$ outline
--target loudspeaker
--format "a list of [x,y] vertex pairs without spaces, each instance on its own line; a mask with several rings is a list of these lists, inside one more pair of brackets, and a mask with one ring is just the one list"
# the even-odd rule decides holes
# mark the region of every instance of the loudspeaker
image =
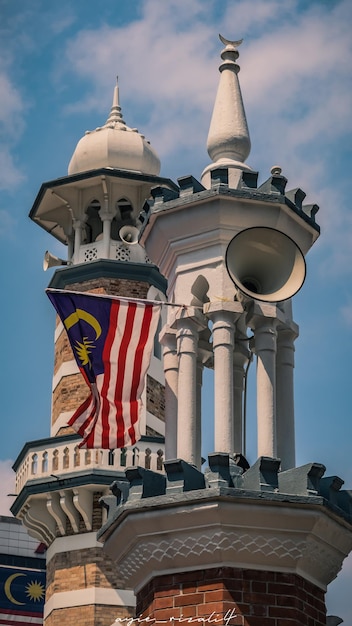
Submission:
[[275,229],[264,227],[254,227],[243,230],[232,239],[227,247],[225,260],[228,274],[238,289],[250,298],[265,302],[279,302],[289,298],[299,291],[305,279],[306,271],[306,266],[303,254],[297,245],[290,237]]
[[127,225],[121,228],[119,232],[119,235],[124,244],[133,245],[137,243],[138,243],[139,233],[139,229],[133,226]]
[[51,267],[58,266],[66,265],[69,263],[53,255],[48,251],[46,251],[44,256],[43,263],[43,270],[45,271]]

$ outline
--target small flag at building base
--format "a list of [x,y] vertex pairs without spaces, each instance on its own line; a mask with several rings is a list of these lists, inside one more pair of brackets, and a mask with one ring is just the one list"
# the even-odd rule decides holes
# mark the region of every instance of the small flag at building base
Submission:
[[149,367],[155,334],[160,314],[161,305],[149,302],[127,300],[66,291],[47,290],[47,294],[55,308],[66,330],[78,366],[90,390],[89,395],[67,423],[84,438],[78,447],[114,449],[133,445],[140,437],[139,420],[142,405],[141,396],[144,388],[146,372]]

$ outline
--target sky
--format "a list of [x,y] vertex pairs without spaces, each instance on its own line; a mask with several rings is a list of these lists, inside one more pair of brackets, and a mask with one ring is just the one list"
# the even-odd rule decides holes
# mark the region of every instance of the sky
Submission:
[[[206,150],[206,139],[219,76],[220,33],[229,39],[245,39],[239,50],[240,80],[253,148],[246,162],[259,173],[259,183],[269,178],[272,165],[280,165],[288,181],[287,189],[299,187],[307,194],[306,202],[319,204],[320,237],[307,257],[307,280],[294,299],[294,318],[301,330],[296,345],[295,396],[297,465],[315,461],[327,466],[326,475],[339,475],[345,482],[345,488],[352,489],[351,349],[352,345],[352,209],[351,205],[352,131],[352,3],[348,0],[107,0],[98,4],[92,0],[0,0],[0,231],[2,376],[0,380],[3,435],[0,440],[0,514],[7,514],[14,487],[11,466],[25,442],[49,436],[54,314],[44,292],[53,271],[43,272],[42,262],[45,249],[64,257],[65,249],[27,217],[42,182],[65,176],[75,146],[85,132],[103,124],[109,113],[115,81],[118,74],[122,109],[127,126],[138,128],[151,142],[162,162],[161,175],[174,179],[191,173],[197,179],[210,160]],[[327,593],[328,612],[352,623],[351,589],[352,561],[349,557]],[[249,393],[248,459],[256,460],[254,381]],[[211,397],[211,379],[206,376],[205,397]],[[204,420],[211,418],[206,407]],[[205,441],[210,453],[212,443]]]

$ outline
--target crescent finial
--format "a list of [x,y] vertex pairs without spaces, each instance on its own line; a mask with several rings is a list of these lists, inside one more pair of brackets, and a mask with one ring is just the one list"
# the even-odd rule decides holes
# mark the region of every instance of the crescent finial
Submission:
[[225,38],[220,34],[219,33],[219,38],[224,45],[230,45],[234,47],[238,47],[243,41],[243,39],[242,39],[235,41],[229,40]]

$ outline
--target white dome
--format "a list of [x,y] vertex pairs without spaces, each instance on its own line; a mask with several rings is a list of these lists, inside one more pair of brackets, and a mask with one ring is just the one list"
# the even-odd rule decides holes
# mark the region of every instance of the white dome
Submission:
[[87,131],[85,135],[78,143],[69,164],[68,171],[69,175],[105,167],[136,171],[143,174],[158,175],[160,171],[160,160],[148,141],[137,130],[127,127],[122,117],[121,109],[119,105],[118,86],[115,86],[113,103],[109,117],[105,125],[92,131]]

